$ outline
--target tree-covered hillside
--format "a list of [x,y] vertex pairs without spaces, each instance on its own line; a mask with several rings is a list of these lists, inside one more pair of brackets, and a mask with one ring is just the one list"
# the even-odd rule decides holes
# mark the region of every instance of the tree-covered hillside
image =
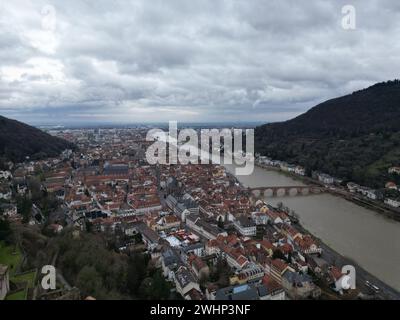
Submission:
[[0,116],[0,158],[17,162],[24,161],[28,155],[32,159],[38,159],[48,157],[56,156],[64,150],[68,148],[73,148],[72,144],[66,141],[50,135],[38,129],[17,121]]
[[320,170],[335,176],[376,188],[382,188],[388,180],[400,182],[400,177],[387,174],[387,169],[392,166],[400,165],[400,80],[396,80],[383,83],[380,83],[366,89],[355,92],[349,95],[327,101],[318,105],[307,112],[289,121],[264,125],[255,129],[256,151],[264,155],[268,155],[274,158],[306,166],[308,173],[312,170]]

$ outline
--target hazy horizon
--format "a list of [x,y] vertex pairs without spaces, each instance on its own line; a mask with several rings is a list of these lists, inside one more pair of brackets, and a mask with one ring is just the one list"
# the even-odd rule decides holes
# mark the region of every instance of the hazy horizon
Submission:
[[[54,127],[58,126],[67,127],[90,127],[113,126],[117,127],[136,126],[142,125],[145,126],[164,125],[168,126],[169,119],[164,121],[137,121],[139,122],[131,121],[122,122],[120,121],[112,121],[108,122],[104,121],[92,121],[70,122],[55,121],[53,122],[37,122],[21,121],[23,122],[29,125],[37,127]],[[248,125],[260,125],[268,123],[272,123],[267,121],[248,121],[242,120],[244,121],[196,121],[198,122],[190,121],[178,121],[178,127],[183,126],[187,126],[194,125],[192,126],[211,125],[239,125],[243,126]],[[19,121],[18,119],[12,119]]]

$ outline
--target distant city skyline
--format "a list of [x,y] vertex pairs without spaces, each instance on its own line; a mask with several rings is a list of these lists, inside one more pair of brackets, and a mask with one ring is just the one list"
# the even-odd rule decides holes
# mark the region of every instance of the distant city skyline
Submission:
[[[77,122],[65,123],[59,122],[49,123],[34,122],[30,124],[33,126],[42,129],[95,129],[100,128],[114,129],[137,128],[141,127],[156,128],[168,128],[168,121],[160,122],[153,121],[133,122],[98,122],[94,121],[90,122]],[[269,122],[262,121],[223,121],[215,122],[211,121],[207,122],[178,122],[178,128],[191,128],[195,129],[218,128],[230,128],[234,127],[239,128],[253,128]]]
[[79,1],[37,1],[17,0],[0,4],[0,114],[29,124],[148,123],[175,120],[181,122],[273,122],[293,118],[319,103],[369,86],[377,82],[398,78],[400,67],[400,46],[397,40],[400,30],[400,3],[395,0],[356,0],[349,3],[355,7],[356,26],[354,30],[345,30],[342,25],[343,14],[342,9],[349,1],[331,1],[313,0],[305,2],[293,1],[187,1],[183,0],[159,1],[98,1],[94,3]]

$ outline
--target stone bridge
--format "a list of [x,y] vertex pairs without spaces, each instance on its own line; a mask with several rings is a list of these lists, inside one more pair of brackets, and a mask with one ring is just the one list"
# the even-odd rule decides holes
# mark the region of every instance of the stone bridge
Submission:
[[279,197],[292,196],[290,197],[299,196],[304,196],[312,194],[319,194],[325,192],[325,188],[318,186],[275,186],[271,187],[260,187],[248,188],[251,195],[257,198],[262,197]]

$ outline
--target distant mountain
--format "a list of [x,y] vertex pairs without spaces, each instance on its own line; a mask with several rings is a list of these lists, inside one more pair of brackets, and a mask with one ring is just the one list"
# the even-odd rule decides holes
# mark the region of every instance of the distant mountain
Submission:
[[320,170],[338,177],[353,181],[376,188],[382,188],[389,179],[400,184],[399,176],[392,176],[387,173],[388,168],[395,165],[400,165],[400,80],[395,80],[376,84],[370,87],[339,98],[329,100],[316,106],[300,116],[288,121],[263,125],[255,129],[255,135],[256,151],[264,155],[268,155],[274,158],[306,166],[308,173],[312,170]]
[[0,157],[6,160],[10,160],[16,162],[24,161],[28,155],[32,159],[40,159],[42,158],[56,156],[64,150],[68,148],[73,148],[73,144],[62,139],[50,135],[38,129],[17,121],[0,116]]

